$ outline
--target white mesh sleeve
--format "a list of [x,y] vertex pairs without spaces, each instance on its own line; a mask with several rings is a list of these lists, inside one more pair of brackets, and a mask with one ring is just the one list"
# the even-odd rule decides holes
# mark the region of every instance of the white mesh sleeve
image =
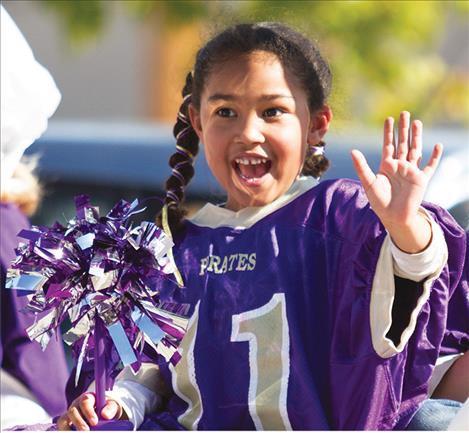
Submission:
[[115,400],[120,404],[127,415],[128,418],[133,424],[136,430],[142,423],[146,414],[156,410],[161,402],[161,397],[151,390],[144,386],[134,381],[128,380],[120,380],[115,383],[112,391],[107,391],[106,396]]
[[[143,421],[145,415],[154,411],[158,408],[162,400],[162,395],[166,393],[165,387],[160,375],[158,366],[150,363],[143,363],[136,374],[128,367],[124,368],[117,377],[112,391],[107,391],[106,396],[118,402],[125,412],[128,418],[133,424],[135,430],[139,427]],[[94,391],[94,381],[87,390]]]
[[424,208],[419,209],[425,216],[432,228],[432,238],[430,243],[424,251],[416,254],[408,254],[399,249],[391,240],[390,246],[394,267],[394,275],[414,281],[421,281],[431,275],[445,263],[447,259],[447,247],[442,230]]

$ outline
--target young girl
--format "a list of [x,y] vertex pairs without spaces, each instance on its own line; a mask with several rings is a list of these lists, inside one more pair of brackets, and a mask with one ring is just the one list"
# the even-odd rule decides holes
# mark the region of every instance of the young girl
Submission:
[[[343,179],[318,183],[317,178],[327,166],[322,140],[333,116],[327,104],[332,73],[316,47],[305,37],[278,23],[235,25],[215,37],[198,52],[194,71],[187,76],[181,109],[174,130],[177,141],[176,152],[169,161],[173,172],[167,183],[166,202],[171,229],[175,237],[175,259],[186,287],[173,290],[176,301],[190,304],[192,315],[181,349],[182,358],[175,368],[159,359],[135,376],[124,370],[110,395],[103,417],[128,417],[140,429],[216,429],[221,430],[284,429],[404,429],[426,397],[429,380],[445,333],[447,304],[460,278],[465,246],[464,233],[445,212],[431,205],[421,206],[424,191],[442,155],[442,146],[437,144],[426,167],[419,168],[422,151],[422,124],[402,112],[396,138],[391,117],[385,121],[382,159],[378,174],[373,174],[360,151],[353,151],[352,158],[362,184]],[[203,143],[208,165],[228,195],[225,205],[206,204],[192,219],[184,220],[181,205],[184,189],[191,177],[199,140]],[[57,424],[67,430],[72,424],[84,431],[97,422],[92,392],[78,397]],[[395,288],[395,277],[413,281],[403,297]],[[463,351],[458,342],[452,342],[455,351]]]

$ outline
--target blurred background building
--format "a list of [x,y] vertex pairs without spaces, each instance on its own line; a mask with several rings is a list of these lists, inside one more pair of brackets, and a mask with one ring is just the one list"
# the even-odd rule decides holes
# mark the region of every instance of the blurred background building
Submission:
[[[49,222],[53,215],[67,213],[74,194],[88,192],[105,207],[120,198],[161,193],[164,180],[169,173],[166,161],[174,146],[170,128],[181,101],[180,92],[187,72],[191,69],[197,47],[212,33],[226,25],[245,20],[277,20],[292,24],[319,41],[321,49],[331,63],[334,75],[334,88],[331,103],[335,116],[331,135],[327,137],[328,149],[333,165],[328,177],[355,177],[347,150],[355,146],[363,147],[376,167],[380,148],[382,120],[389,115],[397,116],[404,108],[425,122],[425,144],[429,148],[437,141],[445,142],[450,153],[459,150],[463,165],[469,166],[469,2],[451,1],[249,1],[51,0],[3,0],[3,4],[25,35],[40,62],[51,71],[64,98],[47,132],[30,150],[42,154],[39,173],[45,185],[46,197],[35,222]],[[213,194],[223,197],[212,177],[204,172],[203,158],[199,158],[195,179],[188,197],[199,201]],[[451,184],[451,175],[440,176],[442,182],[449,181],[448,188],[462,188],[468,198],[465,170],[458,185]]]
[[80,0],[76,1],[44,0],[4,0],[3,4],[21,28],[39,60],[51,70],[64,96],[55,118],[104,120],[115,119],[152,119],[172,121],[180,100],[179,96],[185,75],[191,69],[196,49],[212,32],[229,24],[244,20],[279,20],[295,25],[319,41],[322,50],[331,62],[335,78],[332,102],[339,121],[380,124],[389,113],[397,113],[404,107],[427,122],[440,125],[467,125],[469,121],[469,107],[467,96],[469,77],[469,2],[452,1],[250,1]]

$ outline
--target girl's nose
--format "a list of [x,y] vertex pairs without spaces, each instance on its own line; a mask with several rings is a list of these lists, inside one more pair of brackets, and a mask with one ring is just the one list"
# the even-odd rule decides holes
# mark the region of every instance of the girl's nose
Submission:
[[237,140],[247,145],[263,143],[266,140],[262,131],[262,120],[255,114],[254,114],[247,117],[241,125],[237,135]]

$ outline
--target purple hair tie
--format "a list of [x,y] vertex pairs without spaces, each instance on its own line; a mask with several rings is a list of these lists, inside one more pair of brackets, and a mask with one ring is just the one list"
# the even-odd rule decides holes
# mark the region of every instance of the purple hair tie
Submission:
[[176,145],[176,152],[180,154],[185,156],[189,161],[191,164],[194,159],[194,155],[188,150],[179,145]]
[[316,156],[317,155],[324,155],[325,151],[325,147],[324,145],[320,146],[312,145],[310,146],[309,147],[309,151],[310,155]]
[[187,116],[180,111],[179,111],[177,115],[177,118],[183,122],[184,123],[188,125],[190,125],[189,121]]
[[175,203],[178,204],[180,201],[179,197],[171,190],[168,190],[166,194],[171,200],[169,200]]
[[192,127],[189,123],[185,123],[188,125],[180,131],[176,136],[176,139],[179,140],[183,137],[189,133],[192,128]]
[[179,179],[182,185],[185,185],[186,181],[183,175],[178,171],[178,167],[177,166],[172,169],[172,171],[173,175]]
[[178,162],[174,167],[174,169],[178,170],[185,165],[191,165],[192,167],[192,161],[190,160],[185,160]]

